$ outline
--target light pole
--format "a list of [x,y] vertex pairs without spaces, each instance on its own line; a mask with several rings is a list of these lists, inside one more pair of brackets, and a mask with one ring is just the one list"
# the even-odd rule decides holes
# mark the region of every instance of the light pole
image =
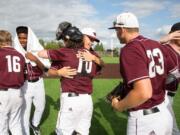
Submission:
[[113,52],[114,48],[114,39],[116,35],[115,34],[114,32],[113,34],[111,34],[110,38],[111,36],[110,40],[111,50],[111,55],[113,58],[114,54],[114,50]]

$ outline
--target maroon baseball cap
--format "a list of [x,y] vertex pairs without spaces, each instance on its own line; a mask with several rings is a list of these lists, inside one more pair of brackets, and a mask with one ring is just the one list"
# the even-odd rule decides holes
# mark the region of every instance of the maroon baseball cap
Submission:
[[171,27],[170,33],[180,30],[180,22],[176,23]]

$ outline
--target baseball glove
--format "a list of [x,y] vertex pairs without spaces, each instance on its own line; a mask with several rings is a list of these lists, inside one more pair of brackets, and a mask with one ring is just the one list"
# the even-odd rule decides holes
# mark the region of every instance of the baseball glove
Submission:
[[124,91],[124,86],[122,82],[120,82],[117,86],[112,89],[113,90],[109,92],[106,96],[106,101],[109,103],[111,103],[113,98],[116,97],[120,100],[123,98],[124,98],[124,93],[123,95]]

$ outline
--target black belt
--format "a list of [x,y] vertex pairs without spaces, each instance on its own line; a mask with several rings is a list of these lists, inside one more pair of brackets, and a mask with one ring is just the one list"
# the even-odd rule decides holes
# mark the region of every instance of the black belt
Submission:
[[[0,88],[0,91],[8,91],[10,88]],[[13,89],[20,89],[18,87],[16,88],[11,88]]]
[[159,112],[161,111],[157,108],[159,107],[153,107],[155,108],[147,109],[143,110],[143,115],[147,115]]
[[170,92],[168,91],[167,95],[171,97],[174,97],[176,93]]
[[32,80],[28,80],[28,82],[33,82],[31,83],[36,82],[40,79],[38,78]]
[[79,94],[78,93],[70,92],[72,93],[68,93],[68,97],[72,97],[79,96]]
[[2,88],[4,89],[0,89],[0,91],[8,91],[8,88]]

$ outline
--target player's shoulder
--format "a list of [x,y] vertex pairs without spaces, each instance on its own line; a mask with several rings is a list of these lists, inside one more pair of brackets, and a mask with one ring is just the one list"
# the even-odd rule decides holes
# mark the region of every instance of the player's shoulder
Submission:
[[74,50],[75,49],[69,48],[64,47],[57,50],[60,52],[65,52],[63,53],[69,52],[73,52]]
[[72,52],[72,49],[63,47],[62,48],[56,49],[49,49],[48,52],[53,53],[63,53]]
[[2,47],[4,48],[0,48],[1,52],[5,54],[15,54],[23,57],[23,55],[14,48],[10,47]]
[[140,38],[136,38],[133,43],[134,44],[140,44],[135,46],[135,47],[141,49],[143,48],[145,50],[152,50],[156,48],[162,49],[162,45],[157,41],[152,39],[141,36],[138,37]]
[[170,52],[175,52],[175,51],[171,46],[170,44],[162,44],[162,48],[167,51]]

